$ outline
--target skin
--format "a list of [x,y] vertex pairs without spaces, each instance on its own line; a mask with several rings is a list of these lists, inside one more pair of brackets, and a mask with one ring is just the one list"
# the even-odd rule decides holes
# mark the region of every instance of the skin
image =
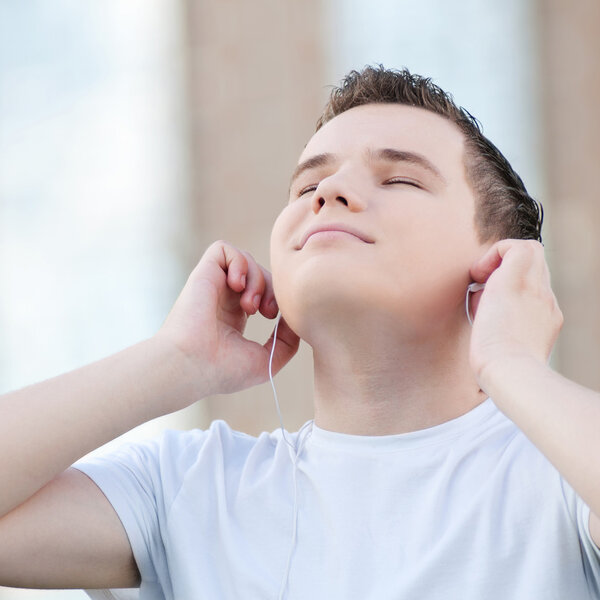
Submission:
[[[486,399],[468,362],[470,328],[463,307],[472,264],[491,244],[480,244],[474,226],[475,199],[465,177],[463,158],[463,135],[450,121],[423,109],[390,104],[361,106],[340,114],[318,131],[308,143],[299,162],[326,152],[339,157],[333,163],[305,171],[291,186],[289,203],[274,224],[271,241],[271,263],[276,296],[283,315],[294,331],[314,348],[315,423],[323,428],[347,433],[377,435],[404,432],[435,425],[466,412]],[[303,234],[310,226],[334,222],[348,224],[369,235],[370,244],[348,234],[311,237],[303,248],[296,249]],[[417,164],[374,159],[372,154],[380,148],[407,150],[428,158],[442,177]]]
[[[281,308],[273,368],[276,374],[296,353],[300,335],[312,345],[315,358],[315,420],[320,427],[356,434],[387,434],[427,427],[461,415],[488,396],[541,449],[593,511],[590,522],[593,539],[600,540],[600,443],[597,433],[600,422],[600,396],[558,375],[547,364],[562,322],[540,243],[512,239],[479,244],[473,223],[474,199],[464,177],[461,134],[442,118],[411,107],[378,106],[358,107],[333,119],[312,138],[299,161],[318,153],[334,153],[338,160],[304,173],[292,184],[290,201],[274,224],[271,249],[273,275],[246,252],[220,240],[206,249],[162,327],[152,338],[78,370],[0,397],[0,584],[24,587],[99,588],[136,586],[140,577],[123,527],[110,504],[92,481],[69,466],[83,455],[141,423],[179,409],[209,395],[234,392],[266,381],[273,336],[262,345],[243,336],[250,315],[274,319]],[[404,163],[367,160],[366,151],[385,146],[426,156],[442,177],[432,178],[430,170]],[[342,233],[319,234],[298,249],[308,226],[327,221],[354,225],[370,242]],[[485,290],[474,296],[474,327],[467,325],[463,297],[470,281],[486,282]]]

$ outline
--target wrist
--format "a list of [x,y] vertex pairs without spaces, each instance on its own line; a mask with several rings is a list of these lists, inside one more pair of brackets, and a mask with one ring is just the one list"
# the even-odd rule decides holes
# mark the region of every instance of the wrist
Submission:
[[159,332],[147,341],[151,350],[152,357],[150,366],[159,369],[167,384],[164,393],[168,399],[169,407],[165,412],[172,412],[186,407],[203,398],[215,393],[210,386],[210,370],[207,365],[202,365],[198,359],[192,356],[183,349],[168,336]]
[[481,388],[498,406],[505,413],[512,412],[511,399],[521,396],[520,391],[527,388],[529,382],[539,377],[543,377],[552,371],[549,365],[529,354],[522,354],[516,353],[503,356],[487,364],[480,369],[477,379]]

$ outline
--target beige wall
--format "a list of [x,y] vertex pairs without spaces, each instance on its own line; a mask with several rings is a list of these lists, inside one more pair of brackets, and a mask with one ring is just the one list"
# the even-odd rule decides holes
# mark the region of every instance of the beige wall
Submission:
[[[190,269],[211,241],[222,239],[250,252],[264,267],[269,268],[269,240],[272,224],[286,202],[290,174],[304,145],[312,133],[326,95],[320,35],[320,8],[317,1],[283,2],[277,0],[189,1],[190,89],[193,192],[190,210],[191,246],[185,249]],[[204,426],[211,420],[222,417],[234,428],[253,433],[275,428],[278,424],[271,387],[268,383],[242,393],[210,399],[198,407],[198,425]],[[312,361],[310,349],[303,343],[299,354],[275,379],[286,428],[295,429],[312,416]],[[250,318],[247,331],[252,338],[264,342],[273,330],[274,322],[256,316]]]
[[565,322],[556,354],[556,366],[559,371],[580,383],[600,391],[600,199],[599,182],[600,160],[600,4],[597,0],[538,0],[541,36],[542,96],[544,101],[545,163],[547,175],[547,252],[553,268],[553,285],[565,317]]

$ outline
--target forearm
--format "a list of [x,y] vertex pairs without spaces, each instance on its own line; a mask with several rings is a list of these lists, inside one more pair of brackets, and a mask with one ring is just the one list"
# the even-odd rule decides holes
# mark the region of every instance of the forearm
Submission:
[[[0,397],[0,517],[21,504],[44,485],[82,456],[143,422],[185,407],[208,395],[235,392],[264,382],[267,378],[272,339],[261,345],[242,336],[248,316],[259,312],[267,318],[275,318],[278,312],[270,275],[248,255],[220,240],[209,247],[192,273],[159,332],[152,338],[96,363],[25,389]],[[278,344],[273,356],[273,367],[275,373],[293,357],[298,348],[299,338],[282,319],[277,331]],[[260,300],[258,307],[252,302],[257,296]]]
[[3,396],[0,401],[0,515],[5,514],[28,498],[46,483],[85,454],[138,425],[182,406],[168,403],[168,399],[192,398],[194,394],[202,395],[197,386],[194,390],[183,372],[182,362],[175,349],[152,338],[109,357],[71,372]]
[[594,514],[600,515],[600,409],[600,395],[567,379],[536,360],[523,358],[503,361],[488,370],[482,378],[482,386],[502,412],[506,414],[545,455],[589,506]]

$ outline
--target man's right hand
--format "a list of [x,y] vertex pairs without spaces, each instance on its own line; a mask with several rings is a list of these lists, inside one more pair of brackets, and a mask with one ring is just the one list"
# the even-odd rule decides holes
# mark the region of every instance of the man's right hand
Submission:
[[[125,531],[109,502],[96,485],[81,472],[67,468],[85,454],[143,422],[184,407],[209,394],[234,392],[266,381],[273,336],[263,345],[242,337],[248,316],[257,312],[272,320],[277,314],[270,274],[247,254],[222,241],[208,247],[159,332],[151,338],[90,365],[0,397],[0,580],[0,584],[29,587],[121,587],[137,585],[139,575]],[[279,325],[272,371],[281,369],[297,351],[299,338],[282,320]],[[258,306],[252,302],[258,295]]]
[[[268,379],[268,366],[274,335],[263,345],[247,339],[243,336],[248,316],[260,312],[265,318],[274,319],[278,313],[278,307],[274,296],[271,274],[249,254],[223,241],[216,241],[208,248],[195,268],[157,336],[157,340],[167,340],[180,350],[188,365],[186,370],[199,384],[198,391],[202,396],[234,392],[262,383]],[[272,370],[275,374],[295,355],[299,345],[299,338],[282,318],[278,327]]]

